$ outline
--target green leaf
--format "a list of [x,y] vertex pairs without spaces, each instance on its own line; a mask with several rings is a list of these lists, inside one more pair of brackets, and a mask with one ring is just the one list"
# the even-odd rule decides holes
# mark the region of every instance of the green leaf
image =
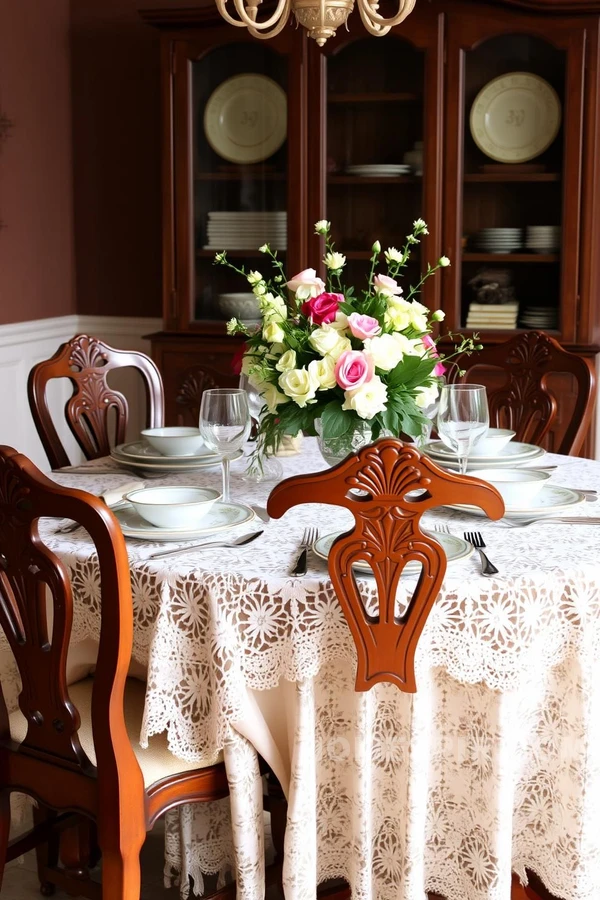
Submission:
[[400,419],[397,411],[388,403],[388,407],[379,415],[382,422],[384,429],[390,432],[392,435],[397,436],[400,430]]
[[328,438],[336,438],[346,434],[351,427],[355,417],[351,411],[342,410],[338,401],[334,400],[327,404],[323,410],[321,416],[323,430],[323,434]]

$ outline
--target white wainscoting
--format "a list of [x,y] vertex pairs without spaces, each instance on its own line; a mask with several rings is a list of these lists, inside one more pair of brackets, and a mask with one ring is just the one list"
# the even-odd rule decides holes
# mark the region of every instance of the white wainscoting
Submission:
[[[157,318],[137,318],[72,315],[0,326],[0,443],[14,447],[28,456],[43,470],[48,470],[49,465],[30,414],[27,393],[27,379],[33,364],[52,356],[60,344],[79,333],[91,334],[118,348],[150,352],[150,344],[142,336],[161,329],[161,320]],[[144,422],[145,400],[141,379],[132,369],[113,373],[110,382],[124,392],[130,404],[130,429],[132,435],[138,433]],[[81,460],[82,454],[64,421],[64,405],[72,393],[68,379],[57,379],[49,388],[49,403],[61,437],[73,462]]]

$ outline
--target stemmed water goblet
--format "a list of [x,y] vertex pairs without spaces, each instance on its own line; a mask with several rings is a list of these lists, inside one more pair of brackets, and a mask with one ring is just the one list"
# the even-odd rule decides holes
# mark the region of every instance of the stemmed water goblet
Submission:
[[438,433],[441,440],[457,455],[460,474],[466,474],[469,456],[475,442],[487,432],[489,424],[489,414],[486,390],[483,385],[471,384],[450,384],[441,386],[437,422]]
[[244,445],[250,435],[251,421],[247,391],[237,388],[219,388],[204,391],[201,402],[199,426],[202,437],[208,447],[221,455],[223,476],[222,500],[228,503],[230,499],[230,461]]
[[[266,481],[280,481],[283,476],[283,470],[280,461],[273,457],[265,455],[261,459],[251,458],[241,480],[247,482],[260,483]],[[261,413],[265,404],[264,399],[258,390],[251,383],[247,376],[242,373],[239,382],[239,387],[247,392],[252,423],[258,427]]]

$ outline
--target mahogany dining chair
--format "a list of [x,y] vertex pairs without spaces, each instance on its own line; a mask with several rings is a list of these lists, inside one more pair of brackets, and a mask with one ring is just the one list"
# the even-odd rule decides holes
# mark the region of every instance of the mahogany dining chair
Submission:
[[[435,537],[421,530],[421,516],[430,509],[460,500],[484,510],[491,519],[500,519],[504,513],[504,503],[496,489],[480,479],[444,471],[415,448],[393,438],[384,438],[361,449],[336,466],[317,473],[296,476],[279,483],[270,494],[266,509],[273,518],[278,518],[294,506],[304,503],[326,503],[347,508],[354,516],[354,526],[335,540],[328,555],[329,574],[354,641],[357,653],[356,691],[366,691],[379,682],[390,682],[406,693],[417,691],[414,662],[418,641],[440,589],[446,569],[446,557]],[[407,610],[398,617],[395,605],[398,583],[404,567],[411,559],[421,564],[422,570]],[[367,612],[351,567],[360,560],[372,567],[377,589],[378,613]],[[545,894],[536,894],[514,877],[511,900],[540,900]],[[349,900],[349,886],[325,891],[328,900]],[[444,900],[431,895],[429,900]]]
[[79,334],[60,346],[52,358],[36,364],[30,372],[28,384],[29,404],[36,428],[53,470],[69,464],[68,455],[60,439],[49,409],[47,394],[48,381],[58,378],[69,378],[74,390],[65,407],[67,424],[87,459],[93,459],[108,455],[111,446],[125,442],[129,408],[124,394],[108,385],[107,376],[115,368],[131,367],[139,371],[142,377],[146,394],[146,427],[161,427],[164,423],[164,392],[160,373],[154,362],[142,352],[115,349],[97,338],[83,334]]
[[202,366],[198,365],[187,369],[176,396],[177,416],[178,425],[198,426],[201,402],[204,391],[222,386],[217,379],[217,373]]
[[[450,380],[483,383],[487,387],[491,425],[516,431],[516,440],[540,445],[551,429],[556,426],[559,413],[565,417],[558,446],[552,448],[558,453],[575,455],[580,451],[591,423],[596,392],[596,378],[594,369],[590,361],[566,350],[552,337],[541,331],[529,331],[516,335],[503,343],[487,346],[482,350],[469,356],[464,353],[455,360],[450,372]],[[571,411],[565,411],[564,402],[560,404],[552,384],[553,378],[561,375],[572,376],[576,387],[574,400]],[[461,370],[466,374],[458,375]]]
[[[162,735],[151,738],[147,749],[140,749],[139,740],[146,685],[126,677],[132,651],[133,613],[129,566],[124,538],[112,513],[101,500],[85,492],[64,488],[49,480],[26,457],[7,446],[0,447],[0,623],[15,659],[22,682],[18,711],[9,712],[0,690],[0,893],[5,862],[46,841],[48,849],[37,860],[43,894],[49,895],[56,884],[72,896],[85,896],[95,900],[140,900],[140,851],[147,832],[164,812],[184,803],[213,801],[230,794],[221,757],[203,764],[189,764],[172,756]],[[48,516],[74,519],[87,530],[96,548],[101,587],[99,648],[95,674],[67,687],[67,653],[73,617],[73,595],[67,566],[40,540],[38,518]],[[57,832],[76,824],[79,816],[95,822],[102,859],[102,883],[72,878],[59,867]],[[9,843],[11,792],[27,793],[46,811],[30,832]],[[235,897],[235,884],[215,892],[218,898]],[[53,609],[53,625],[49,633],[46,594]]]

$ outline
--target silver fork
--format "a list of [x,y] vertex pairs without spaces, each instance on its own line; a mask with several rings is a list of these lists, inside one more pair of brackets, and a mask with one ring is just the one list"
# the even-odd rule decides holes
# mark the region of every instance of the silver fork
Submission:
[[498,574],[499,570],[493,565],[483,550],[486,546],[485,542],[481,533],[477,532],[464,532],[464,539],[470,543],[478,552],[480,556],[481,566],[481,575],[488,576]]
[[308,551],[318,538],[318,531],[316,528],[306,527],[300,544],[301,551],[292,570],[292,575],[305,575],[307,570],[307,557]]

